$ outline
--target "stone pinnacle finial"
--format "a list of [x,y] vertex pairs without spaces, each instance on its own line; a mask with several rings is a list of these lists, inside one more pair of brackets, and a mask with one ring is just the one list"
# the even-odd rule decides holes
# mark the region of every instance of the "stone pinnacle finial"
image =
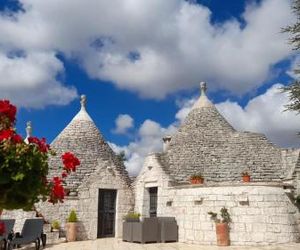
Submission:
[[200,82],[200,88],[202,97],[204,95],[206,95],[207,86],[206,82]]
[[31,121],[29,121],[27,122],[26,131],[26,138],[28,138],[32,136],[32,125]]
[[86,107],[86,104],[87,100],[86,95],[81,95],[81,101],[80,99],[81,107],[84,108]]

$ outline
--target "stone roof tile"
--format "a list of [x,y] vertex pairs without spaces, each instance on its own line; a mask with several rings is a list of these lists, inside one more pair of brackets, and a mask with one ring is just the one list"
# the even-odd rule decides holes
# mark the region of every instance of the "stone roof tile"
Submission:
[[206,85],[201,82],[201,87],[202,93],[199,99],[195,104],[183,123],[172,137],[167,151],[161,157],[165,158],[161,161],[165,170],[177,181],[181,182],[188,181],[191,175],[201,173],[208,182],[236,181],[241,179],[241,173],[246,170],[250,172],[253,180],[258,181],[274,181],[283,179],[283,174],[281,160],[281,149],[269,142],[264,135],[255,133],[245,132],[238,132],[229,124],[207,97],[205,93]]
[[[114,168],[121,175],[128,185],[130,185],[130,179],[123,163],[115,154],[107,143],[91,118],[86,111],[86,100],[85,96],[82,96],[81,101],[81,109],[68,125],[57,137],[51,144],[51,147],[57,152],[57,156],[51,157],[49,160],[50,172],[50,176],[58,175],[61,171],[59,168],[62,164],[60,157],[64,152],[71,151],[80,159],[81,163],[76,172],[70,174],[66,179],[66,186],[72,191],[76,191],[83,181],[89,178],[89,177],[98,167],[102,167],[106,164]],[[99,161],[106,163],[100,165]]]

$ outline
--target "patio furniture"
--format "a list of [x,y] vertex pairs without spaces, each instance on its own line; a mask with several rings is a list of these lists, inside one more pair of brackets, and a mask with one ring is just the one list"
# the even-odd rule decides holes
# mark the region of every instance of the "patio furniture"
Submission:
[[159,229],[158,228],[159,234],[159,241],[164,243],[167,242],[173,241],[177,242],[178,240],[178,226],[175,217],[157,217],[158,221]]
[[[14,225],[15,223],[15,219],[2,219],[1,221],[0,219],[0,223],[4,223],[5,227],[5,233],[1,236],[0,237],[0,247],[3,242],[3,244],[4,250],[6,249],[8,241],[10,238],[12,234]],[[1,250],[1,246],[0,248]]]
[[150,242],[157,242],[159,241],[158,232],[158,221],[156,217],[153,217],[149,218],[144,218],[144,220],[140,222],[132,222],[132,241],[135,242],[145,243]]
[[40,248],[42,234],[43,232],[43,219],[26,219],[23,226],[21,234],[17,233],[14,238],[10,241],[8,243],[8,248],[9,250],[13,249],[14,246],[19,246],[24,244],[35,243],[35,246],[37,250]]
[[[131,222],[126,221],[124,222],[123,223],[123,230],[122,239],[123,241],[132,242],[132,230],[133,224],[134,222]],[[139,222],[135,222],[136,223],[137,223]]]

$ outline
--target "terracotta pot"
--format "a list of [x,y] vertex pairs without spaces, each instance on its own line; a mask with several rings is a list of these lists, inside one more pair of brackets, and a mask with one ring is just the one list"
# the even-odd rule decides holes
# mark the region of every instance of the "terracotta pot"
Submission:
[[227,223],[216,223],[216,227],[217,245],[220,246],[228,246],[230,245],[229,232],[229,228]]
[[250,182],[250,176],[248,175],[244,175],[246,176],[242,176],[243,183],[244,182]]
[[68,242],[76,241],[77,231],[77,223],[75,222],[70,222],[66,223],[66,238]]
[[191,184],[203,184],[204,183],[204,179],[202,178],[200,179],[190,179]]

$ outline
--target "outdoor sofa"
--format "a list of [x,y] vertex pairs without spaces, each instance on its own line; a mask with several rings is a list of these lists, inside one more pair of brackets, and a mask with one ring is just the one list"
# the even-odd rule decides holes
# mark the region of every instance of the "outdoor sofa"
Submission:
[[134,242],[144,243],[153,242],[163,242],[178,241],[178,228],[177,223],[174,217],[152,217],[148,218],[144,218],[143,221],[137,222],[123,222],[123,241]]
[[4,234],[0,236],[0,248],[1,250],[1,245],[5,250],[7,247],[8,241],[12,234],[14,225],[15,224],[15,220],[13,219],[2,219],[1,221],[0,219],[0,223],[4,223],[5,228],[5,232]]
[[17,233],[16,233],[14,238],[10,241],[8,243],[8,250],[12,250],[15,246],[19,247],[18,246],[26,244],[35,243],[35,247],[36,249],[40,249],[43,231],[43,226],[44,222],[43,219],[37,218],[33,219],[26,219],[23,226],[21,234]]

